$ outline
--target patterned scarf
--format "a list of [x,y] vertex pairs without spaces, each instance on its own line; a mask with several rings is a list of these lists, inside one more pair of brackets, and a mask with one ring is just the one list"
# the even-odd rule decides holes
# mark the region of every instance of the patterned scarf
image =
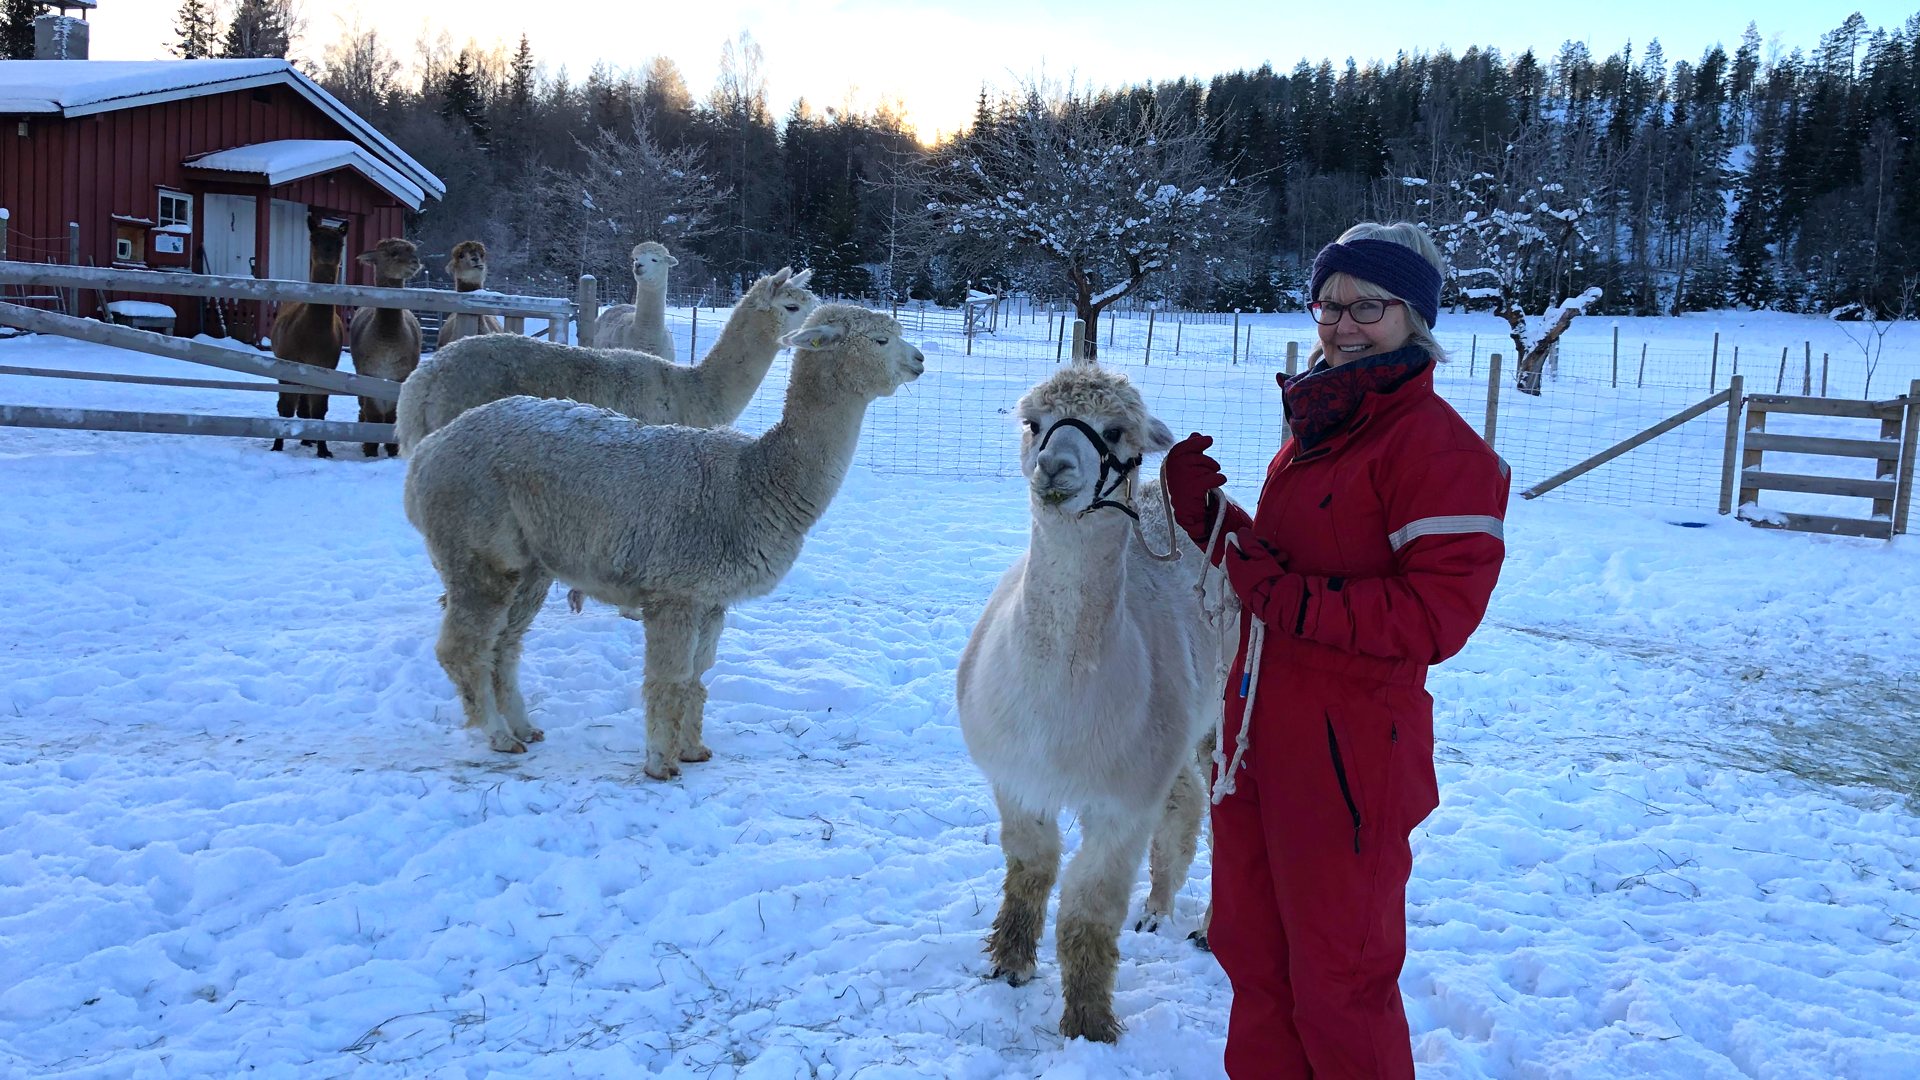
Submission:
[[1387,394],[1427,368],[1432,360],[1418,345],[1407,345],[1396,351],[1358,360],[1334,368],[1323,358],[1309,370],[1282,382],[1283,402],[1287,422],[1302,451],[1312,449],[1346,425],[1368,393]]

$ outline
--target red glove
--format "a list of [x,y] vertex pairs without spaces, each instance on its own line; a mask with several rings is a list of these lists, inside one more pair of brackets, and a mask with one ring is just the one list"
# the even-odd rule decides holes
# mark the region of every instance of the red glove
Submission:
[[[1218,463],[1204,452],[1213,444],[1212,438],[1195,432],[1168,450],[1163,465],[1164,480],[1175,520],[1197,545],[1204,545],[1211,535],[1214,504],[1226,479]],[[1235,528],[1236,520],[1229,520],[1226,527]]]
[[1249,528],[1228,534],[1224,546],[1227,550],[1224,564],[1229,581],[1244,609],[1261,622],[1275,625],[1273,616],[1283,581],[1289,576],[1284,566],[1285,558],[1265,541],[1253,536]]

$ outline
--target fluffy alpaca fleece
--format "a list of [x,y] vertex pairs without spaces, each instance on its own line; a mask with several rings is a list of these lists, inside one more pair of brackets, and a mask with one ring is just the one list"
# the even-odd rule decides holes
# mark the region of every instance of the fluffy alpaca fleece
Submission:
[[759,279],[735,307],[719,338],[698,366],[689,367],[631,350],[576,347],[513,335],[490,335],[463,340],[430,355],[404,386],[398,406],[397,437],[404,453],[466,410],[496,399],[517,395],[568,399],[602,406],[646,423],[707,427],[730,423],[745,409],[780,349],[782,337],[797,328],[818,301],[805,287],[811,272],[783,270]]
[[517,676],[522,639],[555,579],[642,618],[645,628],[646,773],[659,780],[676,776],[681,764],[711,757],[703,739],[704,673],[712,666],[727,607],[770,591],[781,581],[845,477],[868,404],[921,374],[925,360],[890,316],[846,305],[827,305],[786,339],[797,351],[782,419],[757,439],[732,429],[649,426],[609,410],[570,401],[514,397],[475,408],[419,444],[410,461],[404,496],[407,517],[421,533],[447,593],[437,655],[457,688],[468,723],[483,727],[494,750],[517,753],[544,735],[529,723]]
[[[422,331],[417,317],[407,309],[361,307],[355,310],[348,327],[349,347],[356,373],[403,383],[418,366],[422,345]],[[415,243],[399,238],[382,240],[373,251],[359,255],[357,260],[373,269],[378,286],[402,287],[423,268]],[[368,423],[392,424],[396,418],[396,403],[360,397],[360,421]],[[379,444],[364,443],[363,454],[371,458],[379,453]],[[398,445],[386,443],[388,456],[398,456]]]
[[670,268],[678,262],[661,243],[645,240],[634,247],[631,254],[635,285],[635,304],[612,306],[601,314],[596,324],[594,345],[599,347],[629,349],[668,359],[674,358],[674,344],[666,325],[665,310]]
[[[457,292],[479,291],[485,287],[488,265],[486,248],[480,241],[463,241],[453,248],[445,268],[453,278]],[[436,350],[462,338],[503,332],[503,325],[495,315],[482,313],[457,312],[446,315],[436,338]]]
[[[272,330],[272,352],[278,359],[336,370],[345,338],[345,327],[334,305],[291,302],[278,305]],[[310,249],[309,282],[332,284],[337,281],[348,225],[328,226],[316,212],[308,214]],[[329,401],[327,394],[281,394],[277,397],[277,413],[282,418],[326,419]],[[318,457],[332,457],[326,441],[303,440],[302,445],[316,445]],[[276,437],[270,449],[280,452],[284,440]]]
[[[1030,549],[1005,573],[972,633],[957,670],[957,704],[966,746],[995,791],[1007,868],[1002,903],[987,944],[996,976],[1019,986],[1033,977],[1046,904],[1062,858],[1058,814],[1071,807],[1080,820],[1084,842],[1064,875],[1057,938],[1065,1005],[1059,1028],[1066,1037],[1113,1042],[1122,1028],[1112,1009],[1118,938],[1142,857],[1152,852],[1151,882],[1142,926],[1167,917],[1192,861],[1206,798],[1196,752],[1221,706],[1223,653],[1232,647],[1209,622],[1194,591],[1203,560],[1198,548],[1177,528],[1177,560],[1160,562],[1145,554],[1123,512],[1109,507],[1088,512],[1101,471],[1099,455],[1084,432],[1053,423],[1067,416],[1086,422],[1123,459],[1168,448],[1173,438],[1124,377],[1091,364],[1075,364],[1030,390],[1019,402],[1021,468],[1029,483]],[[1144,486],[1136,503],[1146,537],[1163,538],[1168,528],[1157,482]]]

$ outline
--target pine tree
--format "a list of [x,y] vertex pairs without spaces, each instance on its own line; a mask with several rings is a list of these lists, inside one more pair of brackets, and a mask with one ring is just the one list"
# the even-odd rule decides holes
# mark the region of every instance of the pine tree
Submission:
[[35,50],[34,29],[33,23],[40,7],[38,0],[5,0],[4,7],[0,7],[0,51],[6,59],[33,59]]
[[490,146],[490,131],[478,77],[473,67],[470,52],[464,48],[459,54],[455,65],[447,71],[441,88],[443,99],[441,114],[449,123],[467,127],[480,147]]
[[219,47],[221,37],[212,0],[183,0],[176,19],[177,42],[170,50],[183,59],[202,59],[214,56]]
[[222,42],[220,55],[225,58],[285,58],[290,51],[295,28],[291,0],[239,0]]

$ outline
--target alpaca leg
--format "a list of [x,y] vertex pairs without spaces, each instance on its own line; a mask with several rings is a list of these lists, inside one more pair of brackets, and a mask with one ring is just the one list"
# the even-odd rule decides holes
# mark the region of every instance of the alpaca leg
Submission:
[[495,702],[509,732],[523,744],[543,741],[545,732],[530,725],[518,680],[524,637],[531,623],[541,608],[552,579],[542,574],[528,573],[522,577],[512,597],[503,632],[497,645],[493,670],[493,683]]
[[[325,420],[329,404],[329,395],[319,394],[302,395],[306,409],[303,415],[308,419]],[[334,457],[324,439],[306,440],[316,447],[316,455],[321,458],[329,458]]]
[[703,742],[704,710],[707,694],[702,678],[712,667],[717,657],[717,644],[725,619],[725,608],[715,606],[703,612],[698,623],[693,666],[694,674],[687,686],[687,710],[682,716],[678,739],[678,759],[683,762],[704,762],[712,758],[712,751]]
[[[364,423],[378,423],[377,409],[370,400],[362,397],[359,401],[359,422]],[[380,450],[380,444],[368,442],[362,444],[363,457],[377,457]]]
[[1083,844],[1064,874],[1057,931],[1064,1009],[1059,1029],[1064,1037],[1103,1042],[1115,1042],[1123,1027],[1111,1010],[1118,956],[1118,933],[1125,918],[1130,892],[1155,825],[1155,818],[1114,809],[1084,810],[1081,815]]
[[1184,763],[1176,775],[1163,813],[1151,841],[1149,860],[1151,886],[1144,913],[1135,928],[1152,931],[1173,912],[1175,896],[1184,884],[1196,853],[1201,821],[1207,804],[1204,788],[1195,766]]
[[[277,395],[276,410],[279,417],[284,418],[292,418],[297,415],[299,408],[299,395],[283,393]],[[271,451],[283,451],[284,437],[276,437],[270,447]]]
[[646,713],[647,753],[645,772],[654,779],[667,780],[679,775],[679,737],[688,705],[686,687],[689,681],[698,682],[694,663],[699,627],[693,610],[682,602],[651,603],[644,611],[645,653],[643,692]]
[[986,949],[994,965],[990,978],[1003,979],[1016,986],[1031,980],[1037,967],[1037,945],[1044,927],[1046,904],[1058,872],[1061,850],[1059,827],[1053,816],[1035,814],[1023,808],[996,787],[995,792],[1001,819],[1001,843],[1006,863],[1002,905],[994,920]]
[[462,567],[463,574],[446,576],[448,597],[435,653],[458,691],[468,724],[480,726],[487,734],[492,749],[510,753],[524,752],[525,747],[511,732],[498,713],[494,690],[494,668],[500,636],[505,627],[515,580],[490,568],[468,564]]

